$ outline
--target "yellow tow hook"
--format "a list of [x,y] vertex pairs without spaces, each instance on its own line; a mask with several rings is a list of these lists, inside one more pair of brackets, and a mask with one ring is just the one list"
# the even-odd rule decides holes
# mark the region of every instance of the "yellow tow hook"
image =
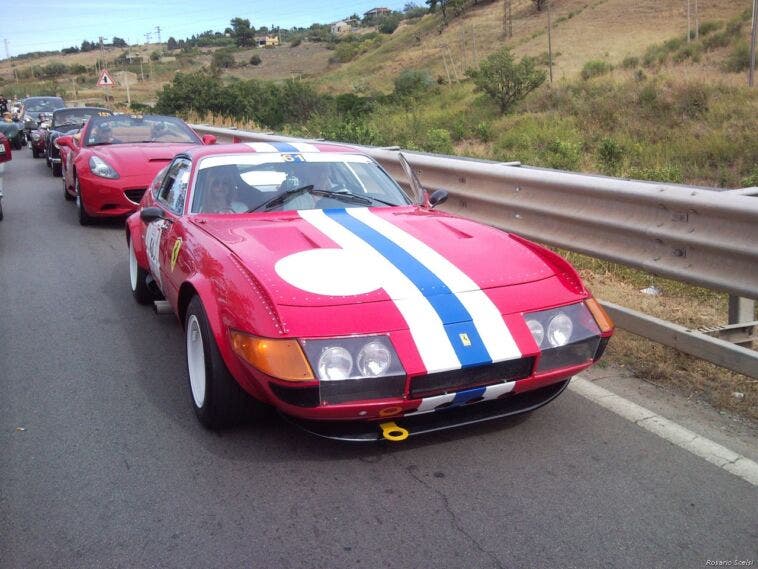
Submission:
[[399,426],[394,422],[385,422],[380,424],[379,425],[384,439],[393,442],[398,442],[403,441],[409,437],[409,430]]

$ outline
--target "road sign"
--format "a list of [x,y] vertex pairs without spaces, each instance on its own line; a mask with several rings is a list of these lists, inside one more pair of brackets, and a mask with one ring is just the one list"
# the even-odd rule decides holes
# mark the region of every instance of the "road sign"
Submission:
[[115,83],[110,75],[106,69],[103,69],[97,82],[97,86],[106,87],[111,87],[115,85]]

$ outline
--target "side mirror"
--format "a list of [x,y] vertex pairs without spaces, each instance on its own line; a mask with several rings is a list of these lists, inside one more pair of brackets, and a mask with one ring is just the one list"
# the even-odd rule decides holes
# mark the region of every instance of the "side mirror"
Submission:
[[59,147],[71,147],[72,145],[73,138],[74,137],[66,135],[68,136],[62,136],[58,137],[55,141]]
[[164,211],[160,207],[152,206],[144,208],[140,212],[140,217],[143,222],[148,223],[158,220],[166,219]]
[[202,136],[202,141],[204,145],[211,145],[216,144],[217,140],[216,136],[210,134],[206,134]]
[[431,209],[443,203],[448,199],[449,195],[447,191],[443,189],[436,189],[429,197],[429,202]]

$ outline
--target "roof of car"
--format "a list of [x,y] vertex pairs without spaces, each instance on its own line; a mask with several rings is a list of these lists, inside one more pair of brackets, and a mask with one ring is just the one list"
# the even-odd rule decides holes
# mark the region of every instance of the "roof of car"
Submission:
[[357,149],[352,147],[326,143],[286,142],[253,142],[249,143],[219,144],[190,147],[184,151],[191,159],[196,160],[208,156],[230,154],[267,153],[362,153]]

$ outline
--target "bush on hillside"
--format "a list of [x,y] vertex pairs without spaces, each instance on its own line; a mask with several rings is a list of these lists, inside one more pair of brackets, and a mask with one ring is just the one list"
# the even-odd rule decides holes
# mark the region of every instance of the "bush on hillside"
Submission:
[[593,60],[586,62],[582,69],[581,74],[582,79],[586,80],[607,74],[613,69],[612,65],[602,60]]
[[394,80],[394,93],[401,97],[411,97],[418,96],[430,90],[434,85],[434,81],[428,71],[424,70],[405,70]]
[[253,54],[255,55],[252,55],[249,61],[250,64],[254,66],[260,65],[262,63],[262,59],[261,58],[258,54]]
[[467,74],[474,82],[476,86],[476,91],[485,93],[497,103],[502,114],[506,113],[518,102],[523,99],[532,91],[541,85],[546,80],[546,72],[537,69],[533,59],[526,57],[516,64],[510,49],[506,47],[487,57],[480,65],[478,69],[467,69]]

